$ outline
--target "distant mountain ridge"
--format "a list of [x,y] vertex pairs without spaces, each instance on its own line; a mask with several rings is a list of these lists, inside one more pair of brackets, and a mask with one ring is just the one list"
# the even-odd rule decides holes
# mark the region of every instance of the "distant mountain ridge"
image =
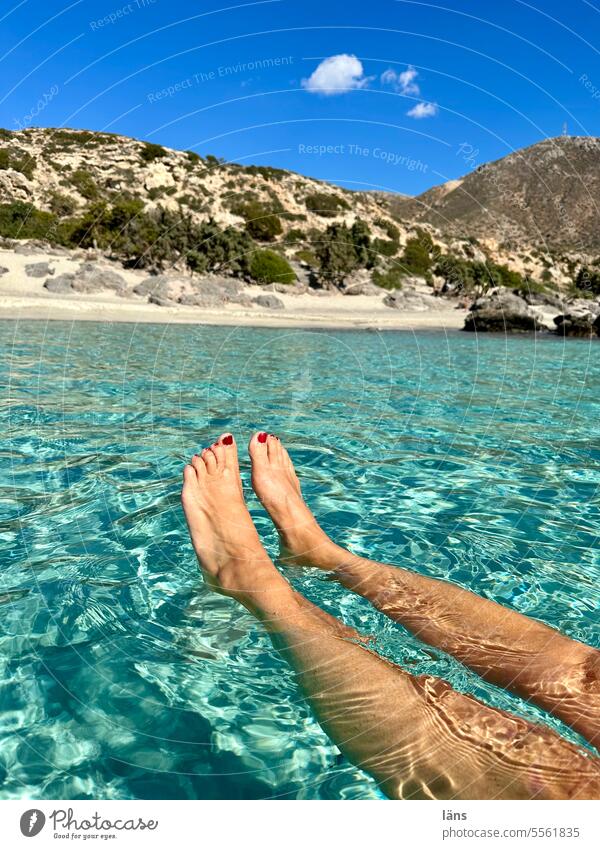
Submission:
[[521,245],[534,245],[541,249],[594,253],[600,251],[600,139],[592,137],[562,137],[548,139],[476,168],[459,180],[437,186],[414,198],[391,203],[397,214],[422,222],[427,222],[445,232],[454,234],[465,233],[480,238],[495,238],[499,243],[510,242]]

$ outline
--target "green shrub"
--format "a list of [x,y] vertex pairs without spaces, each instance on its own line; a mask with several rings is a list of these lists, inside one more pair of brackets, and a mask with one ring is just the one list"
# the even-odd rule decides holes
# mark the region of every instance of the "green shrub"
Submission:
[[20,151],[21,156],[15,154],[15,152],[7,149],[0,149],[0,170],[6,170],[10,168],[23,174],[27,179],[31,180],[36,167],[36,163],[35,159],[24,151]]
[[298,242],[302,242],[306,239],[306,235],[304,231],[300,229],[294,228],[289,229],[284,236],[284,241],[289,244],[297,243]]
[[575,280],[575,288],[581,292],[586,293],[590,293],[593,295],[600,295],[600,271],[584,266],[580,268],[580,269]]
[[541,283],[511,270],[505,264],[501,265],[491,262],[484,262],[465,260],[452,255],[442,256],[435,267],[434,272],[443,278],[447,288],[456,293],[461,291],[474,292],[481,294],[496,286],[503,286],[523,293],[544,291],[546,287]]
[[156,187],[151,187],[148,191],[148,196],[151,200],[155,200],[161,197],[166,196],[171,196],[178,190],[176,185],[171,186],[163,185]]
[[50,143],[54,148],[77,145],[87,144],[97,139],[97,134],[90,131],[78,131],[63,129],[55,129],[50,136]]
[[201,157],[195,151],[189,150],[185,152],[188,160],[192,165],[196,165],[201,163]]
[[383,288],[392,290],[402,288],[402,279],[404,275],[402,269],[395,265],[384,271],[375,268],[372,274],[372,279],[375,284]]
[[148,164],[158,159],[166,156],[167,152],[165,148],[158,144],[148,142],[144,142],[140,154],[142,161]]
[[397,241],[388,240],[379,238],[375,238],[372,242],[372,250],[376,255],[381,256],[390,257],[396,255],[399,249],[399,245]]
[[36,167],[36,160],[30,155],[26,155],[21,158],[17,158],[11,159],[10,166],[15,170],[21,173],[29,180],[33,179],[33,174]]
[[487,263],[491,274],[496,281],[496,285],[500,285],[514,289],[523,288],[526,282],[522,275],[508,268],[508,265],[497,265],[493,263]]
[[78,192],[81,196],[88,200],[95,200],[99,195],[99,191],[95,181],[90,172],[83,169],[75,170],[70,177],[70,183]]
[[290,284],[294,282],[296,278],[293,270],[285,258],[270,250],[258,250],[253,253],[250,263],[249,273],[252,278],[259,283],[263,284],[272,283],[281,283]]
[[298,261],[303,262],[307,264],[312,268],[316,268],[319,262],[317,257],[315,253],[308,249],[302,249],[295,252],[294,258]]
[[252,165],[248,166],[242,166],[245,173],[252,175],[261,175],[264,179],[278,181],[282,180],[289,173],[284,170],[268,166],[261,166]]
[[51,213],[42,211],[37,209],[31,204],[19,201],[6,204],[0,204],[0,236],[15,239],[49,239],[56,241],[57,218]]
[[283,230],[280,219],[277,215],[270,211],[269,208],[257,201],[249,201],[232,207],[232,211],[236,214],[244,218],[246,222],[246,229],[251,237],[259,241],[268,242],[274,241],[277,236],[281,234]]
[[50,194],[49,205],[52,212],[59,217],[63,217],[71,215],[75,210],[77,206],[76,202],[72,198],[67,195],[57,191]]
[[335,217],[345,210],[351,209],[346,200],[335,195],[316,192],[306,196],[305,203],[307,209],[322,217]]
[[399,228],[392,222],[383,218],[379,217],[376,218],[374,223],[382,229],[387,235],[390,240],[394,242],[399,242],[400,233]]

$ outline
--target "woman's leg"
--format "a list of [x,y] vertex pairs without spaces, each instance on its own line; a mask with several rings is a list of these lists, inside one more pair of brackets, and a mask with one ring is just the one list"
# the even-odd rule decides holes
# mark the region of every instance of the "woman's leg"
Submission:
[[600,651],[572,639],[543,624],[445,581],[429,578],[414,572],[361,558],[334,544],[320,528],[302,498],[299,483],[288,454],[278,439],[270,435],[262,442],[256,434],[249,445],[253,466],[253,487],[276,525],[281,537],[283,561],[299,565],[308,565],[330,571],[343,585],[369,599],[374,606],[428,643],[453,655],[487,680],[511,690],[556,715],[593,743],[600,743]]
[[204,577],[212,588],[237,600],[266,626],[275,644],[295,670],[301,688],[326,732],[352,762],[371,773],[389,797],[461,799],[498,798],[595,798],[600,795],[600,763],[553,732],[484,705],[432,677],[413,677],[362,647],[357,634],[295,593],[274,567],[260,542],[244,502],[237,463],[237,449],[228,433],[185,468],[182,501],[192,540]]

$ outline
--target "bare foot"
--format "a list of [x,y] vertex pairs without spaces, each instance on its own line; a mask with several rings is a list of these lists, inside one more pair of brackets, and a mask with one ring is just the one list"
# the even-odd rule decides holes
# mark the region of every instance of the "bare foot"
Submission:
[[192,458],[191,464],[185,466],[182,503],[193,546],[207,584],[216,591],[236,599],[263,620],[281,615],[297,604],[291,587],[277,571],[261,543],[244,501],[238,463],[237,447],[231,434],[223,434],[213,445]]
[[282,560],[293,565],[309,565],[327,569],[334,568],[334,564],[330,562],[340,550],[326,535],[303,500],[299,481],[288,453],[277,436],[261,432],[253,435],[249,445],[249,451],[252,462],[252,487],[277,528],[280,538]]

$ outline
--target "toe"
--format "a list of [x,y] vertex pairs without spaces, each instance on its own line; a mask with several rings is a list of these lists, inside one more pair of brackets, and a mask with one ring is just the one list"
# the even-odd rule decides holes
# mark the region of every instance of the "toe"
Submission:
[[188,464],[184,468],[183,472],[183,476],[184,486],[193,489],[197,489],[198,481],[196,471],[193,465]]
[[231,433],[223,433],[217,441],[219,446],[221,446],[223,450],[223,458],[225,466],[234,471],[239,471],[237,446],[233,436]]
[[193,465],[189,465],[184,466],[183,475],[183,485],[181,494],[181,498],[184,508],[184,509],[194,504],[196,499],[198,498],[199,490],[197,473]]
[[217,458],[212,448],[205,448],[202,452],[201,456],[206,468],[207,473],[210,475],[215,474],[217,471],[218,466],[217,462]]
[[214,455],[216,459],[217,463],[217,469],[224,469],[226,464],[225,459],[226,450],[226,446],[222,445],[218,441],[211,445],[209,449]]
[[196,473],[197,481],[201,481],[206,474],[206,467],[204,462],[201,456],[196,454],[192,458],[191,465],[195,472]]
[[279,439],[274,434],[269,434],[266,442],[269,460],[270,462],[274,462],[278,463],[281,458],[281,443]]
[[264,462],[268,460],[268,449],[267,445],[268,439],[268,434],[263,431],[254,434],[251,439],[249,445],[249,453],[253,462]]

